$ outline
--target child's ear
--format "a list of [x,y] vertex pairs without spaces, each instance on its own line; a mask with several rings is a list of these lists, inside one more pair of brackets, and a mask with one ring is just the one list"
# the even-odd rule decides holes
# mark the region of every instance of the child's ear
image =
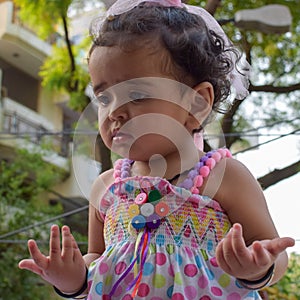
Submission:
[[211,83],[206,81],[207,82],[202,82],[193,87],[194,90],[198,92],[197,93],[201,95],[203,99],[207,102],[207,104],[210,108],[213,106],[214,98],[214,91],[213,87]]
[[189,129],[196,129],[200,127],[209,115],[211,112],[214,100],[214,92],[212,84],[208,82],[202,82],[193,87],[194,93],[189,114],[190,115],[189,124]]

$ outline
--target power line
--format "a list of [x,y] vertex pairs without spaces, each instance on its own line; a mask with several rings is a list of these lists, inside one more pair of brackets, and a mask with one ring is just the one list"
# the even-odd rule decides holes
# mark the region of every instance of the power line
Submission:
[[89,208],[89,205],[87,205],[70,211],[51,218],[44,221],[38,222],[34,224],[26,226],[21,228],[7,233],[0,236],[0,240],[28,230],[34,228],[34,227],[38,227],[52,222],[57,220],[71,215],[76,214]]
[[261,146],[272,142],[287,136],[292,135],[300,131],[300,127],[299,129],[294,130],[289,133],[285,134],[281,134],[281,135],[273,139],[257,144],[253,146],[251,146],[242,150],[238,151],[232,154],[235,155],[251,150]]
[[[76,130],[54,131],[50,131],[46,130],[48,131],[39,131],[17,132],[6,132],[0,131],[0,135],[9,135],[21,137],[27,137],[33,135],[34,135],[41,138],[42,137],[48,135],[58,136],[71,135],[77,134],[80,135],[98,135],[98,131],[96,130]],[[258,131],[258,130],[271,127],[284,123],[288,124],[300,119],[299,117],[298,117],[288,120],[282,120],[276,121],[272,123],[256,127],[257,128],[251,128],[247,130],[241,132],[227,133],[222,134],[222,136],[246,136],[247,133],[254,131]],[[268,134],[254,134],[250,136],[265,136]],[[9,138],[15,138],[13,137],[6,137]],[[207,135],[210,136],[212,135]]]
[[[0,244],[25,244],[29,241],[27,240],[10,240],[12,239],[4,240],[6,239],[1,239],[0,242]],[[37,243],[42,245],[43,244],[48,245],[49,243],[49,241],[37,240],[36,241]],[[89,243],[85,242],[83,242],[77,241],[79,242],[75,242],[79,245],[86,245]]]

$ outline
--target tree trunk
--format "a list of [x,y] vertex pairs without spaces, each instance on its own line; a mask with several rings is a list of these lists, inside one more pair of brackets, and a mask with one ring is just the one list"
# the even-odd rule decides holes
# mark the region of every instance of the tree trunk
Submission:
[[221,6],[221,0],[209,0],[206,2],[205,9],[212,15],[214,15],[217,9],[217,8]]
[[282,180],[290,177],[297,174],[300,170],[300,159],[299,161],[284,168],[280,169],[276,169],[262,177],[258,178],[258,180],[264,190],[271,186],[281,181]]

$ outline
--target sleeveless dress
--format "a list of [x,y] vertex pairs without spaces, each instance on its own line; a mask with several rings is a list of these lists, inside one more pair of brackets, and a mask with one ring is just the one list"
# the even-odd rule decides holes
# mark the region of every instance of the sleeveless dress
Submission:
[[106,249],[102,255],[90,265],[88,277],[88,300],[109,299],[129,300],[134,299],[164,300],[168,299],[177,300],[201,300],[220,299],[224,300],[261,299],[257,291],[251,291],[240,286],[236,279],[225,273],[218,266],[215,256],[215,248],[231,227],[230,222],[225,212],[216,201],[206,196],[199,195],[199,188],[203,182],[203,178],[208,176],[211,169],[223,158],[231,156],[227,149],[219,149],[206,154],[189,174],[186,180],[180,186],[174,186],[166,180],[158,177],[131,176],[130,171],[132,162],[127,159],[119,160],[115,163],[114,172],[115,182],[111,185],[99,203],[99,210],[104,222],[104,237],[106,245]]

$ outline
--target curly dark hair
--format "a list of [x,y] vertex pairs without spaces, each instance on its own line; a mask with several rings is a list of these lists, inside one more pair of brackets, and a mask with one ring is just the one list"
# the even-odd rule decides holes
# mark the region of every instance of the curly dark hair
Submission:
[[162,7],[158,5],[143,3],[133,9],[123,14],[106,19],[103,24],[99,19],[93,22],[90,29],[90,33],[93,39],[93,44],[90,50],[89,56],[97,46],[104,46],[109,47],[118,46],[127,51],[136,50],[138,46],[143,46],[151,44],[162,46],[167,50],[171,59],[171,70],[167,70],[178,80],[184,83],[186,77],[192,78],[194,84],[206,81],[210,82],[214,89],[214,93],[215,97],[213,107],[214,111],[219,111],[220,104],[226,100],[230,93],[230,83],[228,75],[234,66],[230,55],[232,54],[238,57],[239,53],[235,47],[225,48],[225,41],[213,31],[208,29],[204,21],[200,16],[187,12],[184,8],[172,7]]

